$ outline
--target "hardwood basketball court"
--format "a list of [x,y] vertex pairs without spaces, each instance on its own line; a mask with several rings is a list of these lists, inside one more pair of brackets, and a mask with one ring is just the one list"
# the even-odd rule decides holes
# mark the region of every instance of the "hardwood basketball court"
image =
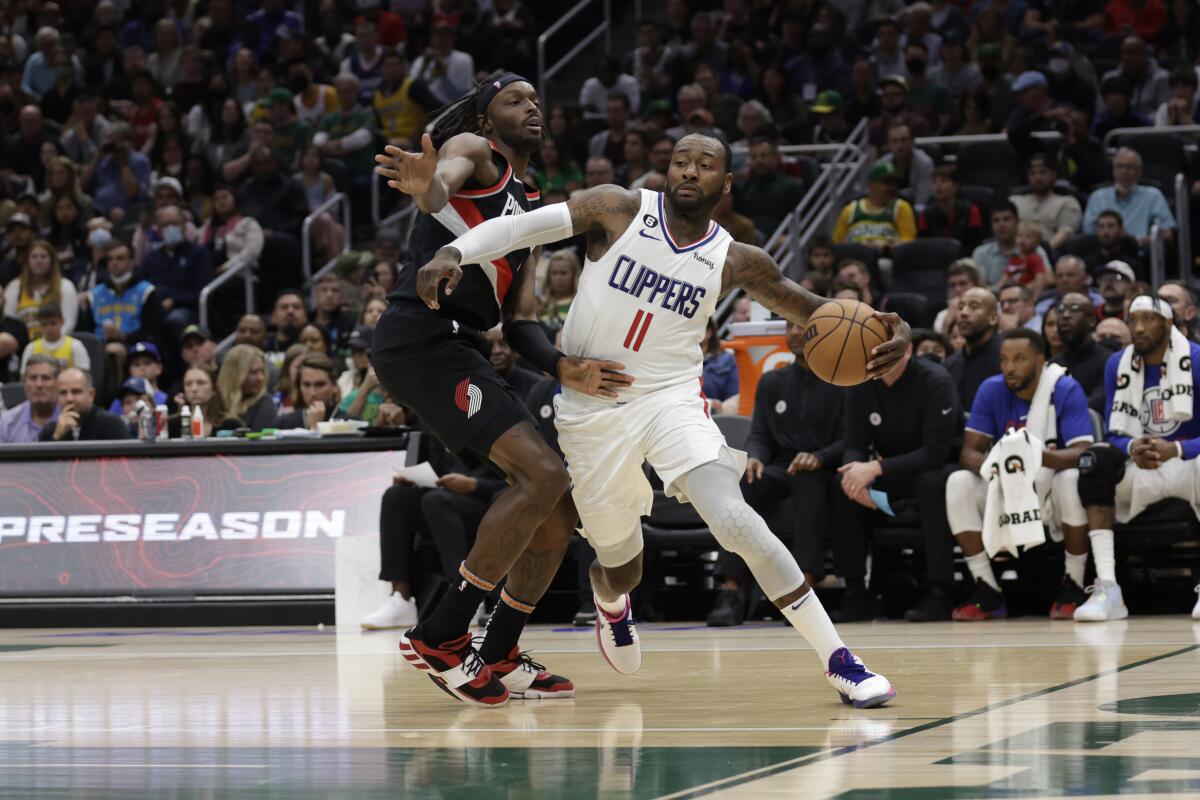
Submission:
[[818,671],[813,652],[784,625],[759,624],[718,631],[689,625],[641,625],[646,655],[641,673],[628,679],[612,671],[599,656],[591,629],[537,627],[522,640],[536,658],[577,683],[574,700],[514,702],[498,710],[463,708],[402,662],[397,649],[398,633],[294,629],[24,630],[0,633],[0,798],[712,798],[882,800],[1037,797],[1200,797],[1200,623],[1178,616],[1144,618],[1092,626],[1036,620],[981,624],[866,624],[841,626],[844,637],[869,666],[888,675],[900,693],[891,706],[866,712],[843,706]]

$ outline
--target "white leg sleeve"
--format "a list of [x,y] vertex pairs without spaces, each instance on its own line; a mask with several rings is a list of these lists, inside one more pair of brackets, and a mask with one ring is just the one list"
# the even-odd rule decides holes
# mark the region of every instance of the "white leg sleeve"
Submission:
[[1054,476],[1051,491],[1054,509],[1060,524],[1072,526],[1085,526],[1087,522],[1087,515],[1078,491],[1078,482],[1079,474],[1078,469],[1073,468],[1056,472]]
[[952,473],[948,479],[946,487],[947,516],[951,532],[957,534],[965,532],[981,532],[983,525],[983,515],[986,503],[987,487],[986,481],[977,473],[964,469]]
[[[804,576],[791,553],[771,531],[761,516],[744,501],[739,485],[739,476],[729,467],[719,462],[710,462],[693,469],[678,479],[686,494],[721,546],[742,558],[769,599],[775,600],[799,588],[804,583]],[[796,509],[797,513],[804,513],[804,509]]]

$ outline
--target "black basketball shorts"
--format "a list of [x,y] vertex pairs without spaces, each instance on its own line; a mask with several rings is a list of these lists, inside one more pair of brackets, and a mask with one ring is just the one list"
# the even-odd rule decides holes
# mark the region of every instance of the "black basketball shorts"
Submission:
[[495,440],[524,420],[537,427],[521,396],[496,373],[486,352],[487,342],[477,334],[438,317],[423,304],[397,299],[389,305],[374,331],[371,361],[382,386],[396,402],[414,410],[448,450],[461,454],[468,451],[487,461]]

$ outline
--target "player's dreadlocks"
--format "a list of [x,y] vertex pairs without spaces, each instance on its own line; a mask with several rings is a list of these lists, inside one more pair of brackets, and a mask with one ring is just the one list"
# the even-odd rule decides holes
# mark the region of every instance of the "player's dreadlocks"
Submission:
[[461,133],[480,133],[476,105],[482,88],[508,74],[505,70],[499,70],[490,74],[471,91],[457,100],[432,112],[433,121],[428,124],[427,129],[435,147],[439,148],[448,140]]

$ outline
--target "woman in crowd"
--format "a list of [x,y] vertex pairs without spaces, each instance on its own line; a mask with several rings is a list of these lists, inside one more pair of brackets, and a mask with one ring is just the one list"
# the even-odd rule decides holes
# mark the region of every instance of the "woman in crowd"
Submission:
[[297,343],[290,346],[285,352],[284,358],[279,370],[279,376],[274,395],[274,401],[278,414],[290,412],[294,408],[293,399],[298,381],[298,374],[300,363],[300,357],[309,352],[305,345]]
[[265,356],[261,350],[251,345],[239,344],[230,349],[221,366],[217,383],[218,389],[226,409],[253,430],[260,430],[269,426],[276,414],[274,402],[267,392],[267,369]]
[[[211,437],[219,430],[235,430],[243,426],[243,421],[228,412],[221,394],[217,390],[217,377],[210,371],[202,367],[191,367],[185,373],[183,380],[183,393],[175,398],[176,405],[180,407],[185,403],[191,408],[194,416],[194,408],[198,406],[202,412],[205,437]],[[182,432],[181,427],[181,416],[177,413],[168,420],[168,428],[171,438],[178,438]]]
[[31,339],[41,338],[41,331],[37,316],[38,307],[45,303],[56,303],[60,305],[64,319],[62,332],[67,335],[75,330],[79,305],[77,290],[70,280],[64,277],[54,247],[44,240],[37,240],[31,246],[23,264],[20,275],[8,284],[4,292],[4,307],[7,315],[17,317],[25,324]]
[[56,198],[47,236],[47,240],[54,248],[64,273],[79,288],[87,289],[92,287],[81,287],[78,278],[86,265],[87,249],[83,211],[77,199],[72,194],[64,194]]
[[379,319],[387,307],[387,301],[380,298],[370,298],[364,305],[357,324],[367,326],[373,329],[377,324]]
[[228,97],[220,104],[216,120],[204,146],[203,154],[211,167],[216,171],[246,146],[249,141],[249,135],[246,119],[241,106],[234,98]]
[[[303,151],[300,158],[300,170],[294,177],[304,186],[310,213],[319,207],[337,192],[332,176],[323,170],[323,158],[318,148],[310,144]],[[327,261],[341,251],[345,235],[344,226],[338,222],[330,211],[326,210],[314,222],[311,228],[313,243],[322,259]]]
[[60,196],[71,195],[80,207],[81,219],[89,219],[93,213],[93,199],[83,192],[79,185],[77,165],[66,156],[59,156],[50,160],[46,167],[46,190],[37,196],[40,207],[38,219],[44,228],[52,223],[56,201]]
[[717,414],[722,413],[722,406],[725,401],[739,393],[739,379],[734,353],[721,347],[721,342],[715,321],[710,319],[707,324],[702,348],[704,353],[703,374],[703,391],[710,402],[711,412]]
[[328,331],[325,327],[317,323],[310,322],[301,329],[297,336],[297,343],[303,346],[307,352],[330,355],[333,348]]
[[1049,359],[1059,354],[1062,348],[1062,344],[1058,326],[1058,311],[1056,306],[1051,306],[1043,316],[1042,334],[1048,349],[1047,358]]
[[561,144],[551,136],[542,139],[539,154],[540,166],[536,171],[539,186],[542,192],[563,189],[569,193],[584,187],[583,176],[578,165],[568,157],[564,156]]
[[571,250],[561,250],[551,254],[541,292],[541,309],[539,315],[540,322],[551,331],[561,329],[577,292],[581,267],[578,257]]

